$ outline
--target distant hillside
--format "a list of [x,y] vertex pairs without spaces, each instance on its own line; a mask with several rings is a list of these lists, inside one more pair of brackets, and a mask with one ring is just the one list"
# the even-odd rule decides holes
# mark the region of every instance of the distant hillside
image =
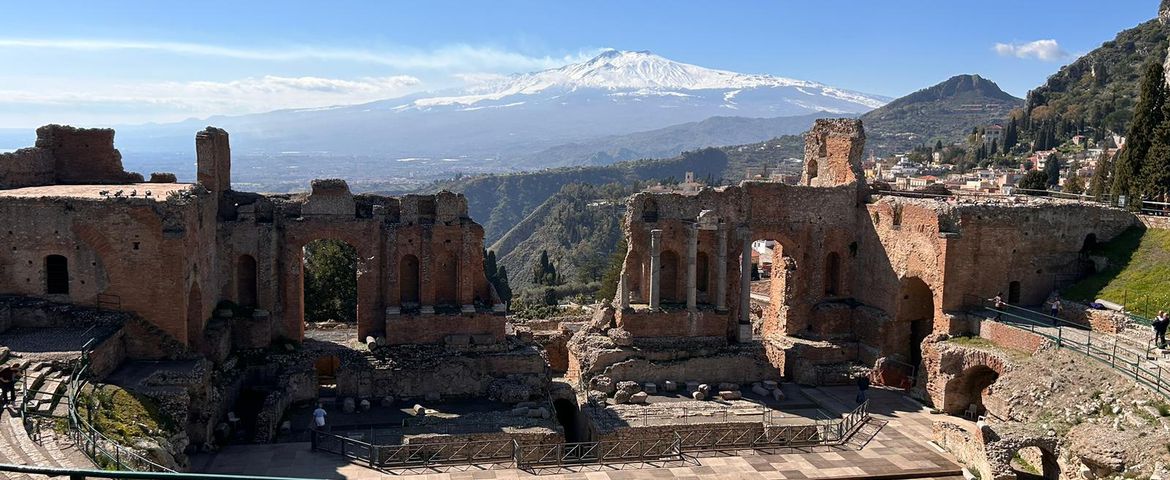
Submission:
[[778,136],[802,134],[816,119],[834,115],[822,112],[812,114],[779,118],[712,117],[702,121],[680,124],[660,129],[623,135],[605,137],[553,147],[534,154],[518,157],[517,162],[522,165],[539,165],[550,167],[585,165],[608,165],[618,162],[646,158],[666,158],[678,155],[684,151],[713,146],[738,145],[764,141]]
[[694,172],[696,178],[713,184],[734,183],[743,178],[748,167],[778,166],[784,158],[803,158],[803,140],[798,136],[786,136],[764,142],[746,145],[689,151],[670,159],[629,161],[606,166],[580,167],[565,167],[526,173],[478,176],[437,183],[427,190],[445,189],[463,193],[468,199],[470,216],[485,227],[485,243],[490,244],[499,239],[564,186],[573,183],[600,185],[612,183],[633,184],[640,182],[655,181],[674,183],[684,178],[687,171]]
[[1150,61],[1163,62],[1167,56],[1167,27],[1155,19],[1119,33],[1115,39],[1086,54],[1049,77],[1045,83],[1028,94],[1027,109],[1032,120],[1026,131],[1037,132],[1047,124],[1055,126],[1057,140],[1064,140],[1078,133],[1088,134],[1100,139],[1109,132],[1124,133],[1133,114],[1132,109],[1137,100],[1139,91],[1139,78],[1145,64]]
[[901,153],[922,144],[932,144],[939,140],[948,143],[960,141],[975,127],[1006,119],[1011,111],[1024,105],[1024,100],[1012,96],[1002,90],[993,82],[976,75],[958,75],[931,87],[909,94],[861,116],[867,135],[867,148],[879,154]]
[[622,237],[621,222],[625,206],[625,198],[641,189],[638,184],[614,183],[598,186],[574,183],[566,185],[543,203],[489,248],[496,252],[499,264],[506,266],[513,289],[520,289],[532,281],[531,273],[543,250],[547,252],[566,282],[582,284],[599,281],[608,258]]

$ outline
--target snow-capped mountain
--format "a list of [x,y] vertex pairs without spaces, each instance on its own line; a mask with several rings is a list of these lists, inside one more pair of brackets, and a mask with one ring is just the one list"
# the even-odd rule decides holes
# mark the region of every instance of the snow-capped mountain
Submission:
[[[825,112],[825,116],[863,113],[887,103],[887,98],[839,89],[814,82],[765,75],[743,74],[676,62],[648,52],[608,50],[587,61],[538,72],[518,74],[462,90],[415,95],[358,105],[280,111],[232,117],[218,117],[176,124],[122,127],[118,131],[118,146],[125,152],[189,152],[192,133],[208,124],[226,128],[232,135],[233,151],[246,153],[319,152],[330,155],[369,155],[389,158],[474,159],[481,166],[494,163],[502,169],[528,169],[544,167],[548,163],[518,164],[517,160],[555,146],[613,135],[623,135],[721,116],[772,118]],[[773,135],[798,133],[804,129],[784,130]]]
[[[884,105],[887,99],[833,88],[819,83],[765,75],[752,75],[713,69],[672,61],[647,51],[629,51],[609,50],[586,62],[538,72],[512,76],[505,81],[473,88],[463,95],[422,98],[402,107],[422,108],[443,105],[469,105],[492,100],[501,100],[519,95],[534,95],[550,91],[571,92],[583,89],[597,89],[611,91],[613,96],[693,96],[687,91],[706,90],[729,90],[724,96],[727,107],[735,106],[734,98],[745,89],[772,88],[789,88],[810,96],[821,96],[829,99],[857,104],[852,108],[827,108],[822,110],[858,113]],[[802,104],[816,104],[808,99],[799,99]]]

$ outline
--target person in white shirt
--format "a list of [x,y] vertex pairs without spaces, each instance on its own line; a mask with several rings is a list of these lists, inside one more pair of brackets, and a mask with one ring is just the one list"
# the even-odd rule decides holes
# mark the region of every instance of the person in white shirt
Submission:
[[322,404],[318,403],[317,407],[312,413],[314,420],[314,424],[316,429],[324,429],[326,422],[326,417],[327,413],[324,409]]

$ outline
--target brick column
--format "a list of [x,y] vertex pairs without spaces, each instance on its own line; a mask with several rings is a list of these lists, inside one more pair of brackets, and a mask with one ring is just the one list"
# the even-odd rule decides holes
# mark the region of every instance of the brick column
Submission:
[[750,310],[751,255],[752,249],[752,240],[750,230],[746,227],[740,227],[739,232],[742,242],[742,252],[740,268],[740,306],[739,319],[737,331],[737,340],[741,342],[751,341]]
[[697,306],[697,273],[696,269],[698,234],[699,232],[697,223],[692,223],[688,229],[687,262],[687,278],[686,287],[687,309],[691,311],[695,310]]
[[716,291],[716,311],[723,312],[727,310],[727,230],[721,226],[716,232],[718,243],[717,280]]
[[662,230],[655,229],[650,231],[650,249],[651,253],[650,264],[650,283],[649,306],[651,310],[657,310],[660,306],[660,272],[661,268],[660,259],[661,240]]

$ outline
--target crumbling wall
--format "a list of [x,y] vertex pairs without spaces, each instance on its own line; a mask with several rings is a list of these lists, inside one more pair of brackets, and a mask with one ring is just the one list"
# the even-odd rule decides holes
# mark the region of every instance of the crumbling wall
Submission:
[[15,188],[30,186],[48,185],[55,182],[55,161],[51,154],[48,150],[39,148],[24,148],[8,153],[0,153],[0,189]]
[[47,151],[50,156],[54,158],[55,183],[68,184],[132,183],[144,181],[141,174],[127,172],[123,169],[121,153],[114,147],[114,129],[89,129],[58,125],[46,125],[37,129],[36,147]]

